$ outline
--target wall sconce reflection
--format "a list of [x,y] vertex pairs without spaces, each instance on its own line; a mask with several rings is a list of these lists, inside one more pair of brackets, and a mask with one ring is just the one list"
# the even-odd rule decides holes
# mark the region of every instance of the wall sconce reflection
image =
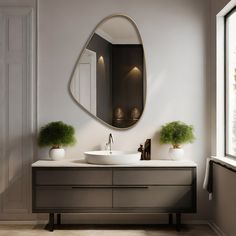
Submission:
[[139,109],[136,107],[135,107],[131,109],[131,119],[134,120],[138,120],[139,119],[141,114]]
[[135,66],[136,67],[132,67],[134,68],[130,71],[136,72],[140,72],[139,73],[141,72],[139,68]]
[[141,73],[140,69],[136,66],[135,66],[127,73],[129,74],[127,74],[129,78],[136,78],[134,79],[139,78],[141,77]]
[[122,108],[121,107],[117,107],[116,109],[115,107],[114,114],[114,119],[117,120],[124,120],[125,118],[125,114]]
[[98,60],[99,65],[100,64],[104,64],[104,60],[103,56],[100,56]]

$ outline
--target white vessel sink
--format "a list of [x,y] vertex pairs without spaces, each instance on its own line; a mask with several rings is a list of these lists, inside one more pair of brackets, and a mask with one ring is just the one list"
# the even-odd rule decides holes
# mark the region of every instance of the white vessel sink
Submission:
[[89,163],[93,164],[108,165],[124,165],[131,164],[139,162],[139,161],[141,157],[141,153],[139,152],[133,152],[113,151],[103,151],[90,151],[88,152],[84,152],[85,156],[85,160]]

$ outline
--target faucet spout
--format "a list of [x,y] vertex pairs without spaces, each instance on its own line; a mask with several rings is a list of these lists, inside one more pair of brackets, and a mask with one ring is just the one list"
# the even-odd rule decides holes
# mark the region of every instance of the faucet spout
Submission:
[[110,132],[109,137],[109,143],[112,143],[110,142],[114,143],[112,134]]
[[111,133],[110,132],[107,145],[109,149],[110,153],[111,155],[112,153],[111,144],[114,143],[113,137]]

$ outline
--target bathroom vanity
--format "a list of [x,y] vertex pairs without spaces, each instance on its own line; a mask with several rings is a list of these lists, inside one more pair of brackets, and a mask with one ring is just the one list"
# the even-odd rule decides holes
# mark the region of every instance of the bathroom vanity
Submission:
[[140,161],[138,163],[130,165],[94,165],[85,163],[83,160],[66,160],[64,161],[38,161],[32,164],[32,209],[33,213],[49,213],[49,228],[52,232],[54,228],[54,214],[57,214],[57,224],[61,223],[61,213],[168,213],[170,223],[172,223],[172,213],[176,214],[176,223],[177,229],[180,229],[181,221],[181,213],[196,213],[196,164],[191,161],[166,161],[162,160]]

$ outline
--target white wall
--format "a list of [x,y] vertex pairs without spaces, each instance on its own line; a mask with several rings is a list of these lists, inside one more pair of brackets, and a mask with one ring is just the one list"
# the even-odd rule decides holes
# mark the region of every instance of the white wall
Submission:
[[[67,158],[83,158],[83,151],[105,146],[109,132],[113,132],[115,149],[136,150],[140,143],[144,142],[146,138],[152,138],[152,159],[166,158],[168,146],[159,146],[157,132],[164,123],[175,120],[180,120],[194,125],[197,139],[193,144],[185,146],[186,158],[193,160],[198,164],[198,214],[186,218],[203,220],[209,217],[209,204],[207,200],[207,195],[202,189],[205,164],[205,158],[210,155],[210,120],[209,97],[209,72],[208,67],[209,51],[208,47],[209,39],[210,1],[202,0],[123,0],[38,0],[38,83],[39,87],[38,96],[38,126],[54,120],[62,120],[73,125],[76,129],[78,142],[76,146],[67,150]],[[125,131],[119,131],[108,128],[92,118],[74,103],[68,92],[68,83],[76,60],[90,34],[98,22],[105,17],[115,13],[128,14],[136,23],[143,39],[147,68],[147,95],[146,106],[142,118],[135,127]],[[45,157],[47,151],[40,148],[38,158]]]

